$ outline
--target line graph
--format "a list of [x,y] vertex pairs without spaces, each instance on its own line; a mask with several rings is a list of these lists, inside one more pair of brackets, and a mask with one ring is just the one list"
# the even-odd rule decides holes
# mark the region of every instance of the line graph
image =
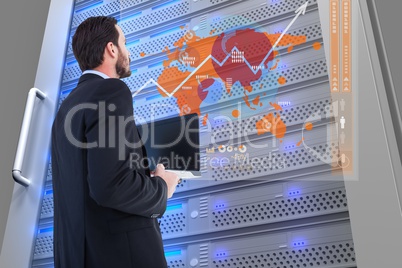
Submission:
[[[226,56],[221,62],[211,55],[211,54],[206,57],[188,76],[170,93],[166,90],[156,81],[152,78],[150,79],[141,87],[134,93],[132,95],[133,98],[141,92],[145,88],[152,83],[169,97],[173,96],[197,71],[211,59],[217,64],[221,67],[225,64],[234,53],[240,53],[241,51],[235,46]],[[272,47],[263,59],[259,65],[262,65],[269,57],[274,50],[278,45],[281,40],[298,18],[300,15],[304,15],[306,11],[308,5],[308,1],[301,6],[295,11],[296,15],[293,19],[288,25],[285,29]],[[253,74],[257,74],[260,70],[259,68],[254,68],[247,60],[243,55],[241,57],[245,64],[249,67]]]

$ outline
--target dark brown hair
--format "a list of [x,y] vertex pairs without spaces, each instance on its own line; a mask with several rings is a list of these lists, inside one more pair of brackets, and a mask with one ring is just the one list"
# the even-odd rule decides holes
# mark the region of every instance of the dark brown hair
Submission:
[[78,26],[72,40],[72,47],[74,55],[77,60],[82,71],[93,69],[101,65],[104,59],[103,57],[105,48],[108,43],[111,42],[118,47],[118,42],[119,34],[115,26],[118,22],[114,17],[98,16],[96,17],[91,17],[87,19]]

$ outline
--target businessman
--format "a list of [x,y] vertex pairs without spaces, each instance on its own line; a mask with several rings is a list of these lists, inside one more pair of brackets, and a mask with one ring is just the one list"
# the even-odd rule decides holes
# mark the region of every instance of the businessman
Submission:
[[130,153],[146,157],[146,153],[137,130],[133,114],[132,95],[126,84],[119,79],[130,76],[129,53],[125,45],[125,36],[114,18],[100,16],[88,18],[77,28],[72,41],[73,52],[83,73],[76,87],[62,103],[54,121],[52,129],[52,169],[54,196],[54,255],[56,268],[116,268],[159,268],[167,267],[157,218],[162,216],[165,211],[167,199],[173,195],[179,180],[176,174],[165,171],[163,165],[158,165],[152,177],[146,165],[130,165]]

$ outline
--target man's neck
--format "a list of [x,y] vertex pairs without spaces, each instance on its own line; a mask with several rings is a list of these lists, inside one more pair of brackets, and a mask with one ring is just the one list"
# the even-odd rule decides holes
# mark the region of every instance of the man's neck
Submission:
[[96,70],[86,70],[83,72],[83,76],[85,74],[95,74],[100,76],[105,79],[109,79],[110,77],[103,73]]
[[111,78],[119,78],[119,77],[116,72],[115,68],[111,66],[109,66],[111,67],[102,65],[98,67],[93,69],[94,70],[102,73],[106,75]]

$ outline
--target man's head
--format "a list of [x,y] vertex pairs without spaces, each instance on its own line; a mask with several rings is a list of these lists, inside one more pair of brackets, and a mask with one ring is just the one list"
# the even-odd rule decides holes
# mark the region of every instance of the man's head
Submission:
[[98,17],[91,17],[87,19],[79,25],[73,37],[72,44],[73,51],[76,58],[82,71],[97,69],[104,72],[111,77],[122,78],[127,77],[131,75],[129,53],[125,46],[125,36],[121,29],[117,24],[117,20],[111,17],[100,16]]

